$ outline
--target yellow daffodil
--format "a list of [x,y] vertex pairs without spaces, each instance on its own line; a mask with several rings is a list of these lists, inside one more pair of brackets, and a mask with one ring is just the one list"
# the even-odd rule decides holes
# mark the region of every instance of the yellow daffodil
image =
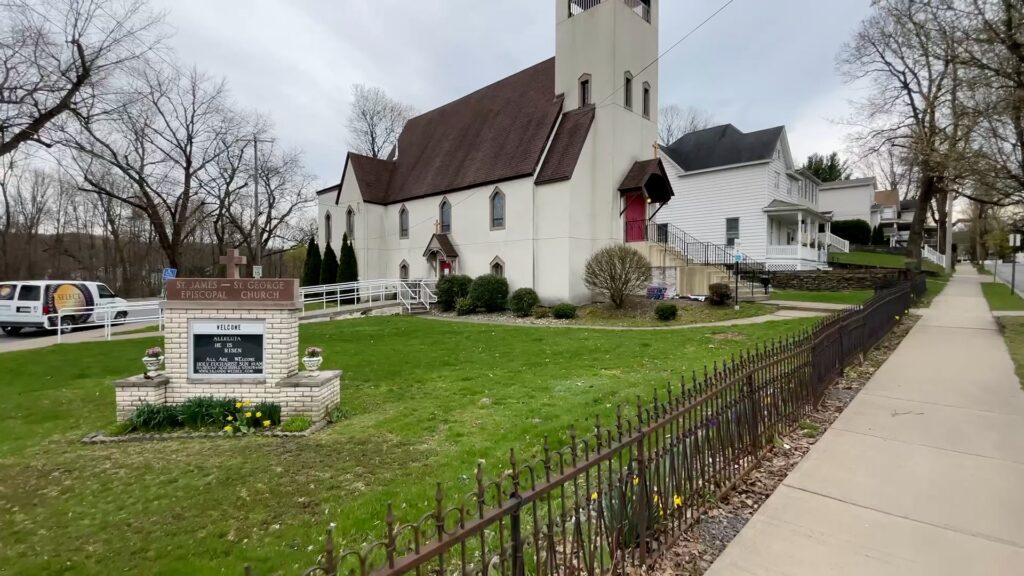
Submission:
[[236,402],[235,405],[236,408],[241,408],[242,405],[241,402]]
[[229,432],[231,432],[233,428],[231,427],[233,426],[227,425],[229,426],[225,426],[224,431]]
[[245,412],[245,417],[248,418],[252,416],[252,413],[250,411],[246,411],[248,412]]
[[596,491],[591,494],[591,499],[592,501],[596,501],[598,498],[598,494]]
[[271,425],[271,421],[269,420],[264,420],[262,423],[263,427],[270,427]]
[[657,494],[654,494],[653,497],[653,501],[655,504],[658,503],[659,498]]
[[255,416],[258,418],[260,418],[262,416],[261,412],[256,412]]
[[675,507],[681,507],[683,502],[683,500],[681,496],[677,495],[675,496],[674,497],[674,503]]
[[633,483],[634,485],[638,485],[639,481],[639,477],[638,476],[634,476],[633,479]]
[[245,406],[247,406],[251,405],[251,401],[247,400],[245,400],[244,403]]
[[233,417],[232,416],[228,416],[227,419],[229,421],[233,421]]
[[900,320],[900,316],[898,315],[896,315],[895,318],[898,322]]

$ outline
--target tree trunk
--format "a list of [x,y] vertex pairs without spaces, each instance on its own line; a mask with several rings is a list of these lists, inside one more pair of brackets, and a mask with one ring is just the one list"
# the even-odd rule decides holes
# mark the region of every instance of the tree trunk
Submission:
[[924,227],[928,213],[928,205],[932,202],[939,184],[938,179],[929,169],[925,168],[922,172],[920,181],[918,199],[918,208],[915,212],[911,225],[907,249],[907,258],[916,263],[920,269],[922,257],[922,249],[924,237]]

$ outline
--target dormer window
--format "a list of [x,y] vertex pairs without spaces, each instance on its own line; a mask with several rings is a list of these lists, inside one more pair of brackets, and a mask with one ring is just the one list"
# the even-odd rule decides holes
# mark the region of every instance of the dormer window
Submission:
[[623,85],[624,93],[624,105],[627,110],[633,110],[633,77],[631,73],[627,71],[624,76],[624,81]]
[[651,118],[651,85],[647,82],[643,82],[642,105],[642,113],[644,118]]
[[579,107],[582,108],[590,104],[591,104],[592,87],[590,74],[583,74],[579,80]]

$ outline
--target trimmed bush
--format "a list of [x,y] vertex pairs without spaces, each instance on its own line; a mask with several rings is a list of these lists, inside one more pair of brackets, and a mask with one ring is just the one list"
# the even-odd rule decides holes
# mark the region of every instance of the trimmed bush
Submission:
[[439,279],[436,286],[437,294],[437,305],[442,311],[449,312],[455,310],[456,304],[459,299],[468,296],[471,285],[473,281],[471,277],[464,275],[448,275]]
[[709,302],[713,305],[724,305],[732,299],[732,289],[728,283],[712,283],[709,287]]
[[877,225],[879,226],[875,226],[872,232],[871,243],[874,246],[884,246],[888,245],[885,239],[884,230],[881,225]]
[[539,297],[533,289],[529,288],[519,288],[509,297],[509,308],[516,317],[528,317],[539,303]]
[[634,248],[620,244],[604,248],[590,257],[586,263],[584,274],[584,283],[592,291],[606,295],[615,308],[622,308],[628,296],[641,291],[651,280],[651,264],[643,254]]
[[540,306],[535,306],[532,312],[534,319],[543,319],[551,317],[551,309],[546,307]]
[[566,303],[555,305],[551,310],[552,316],[557,319],[566,320],[575,318],[577,314],[577,307],[574,305]]
[[486,274],[476,278],[472,283],[469,293],[469,297],[477,307],[485,309],[488,312],[497,312],[505,309],[508,302],[508,283],[505,278],[491,274]]
[[476,312],[477,307],[474,301],[468,297],[461,297],[456,301],[455,310],[456,314],[460,316],[469,315]]
[[325,248],[320,271],[320,285],[327,285],[337,283],[338,269],[338,261],[334,250],[328,241]]
[[322,259],[320,249],[316,241],[316,236],[312,235],[308,242],[303,268],[302,282],[302,286],[311,286],[319,284]]
[[831,233],[848,241],[852,244],[867,245],[871,243],[872,231],[870,224],[862,219],[852,219],[848,220],[843,220],[833,221],[831,225]]
[[655,309],[655,316],[662,321],[672,321],[676,319],[678,315],[678,308],[675,304],[665,303],[660,303]]

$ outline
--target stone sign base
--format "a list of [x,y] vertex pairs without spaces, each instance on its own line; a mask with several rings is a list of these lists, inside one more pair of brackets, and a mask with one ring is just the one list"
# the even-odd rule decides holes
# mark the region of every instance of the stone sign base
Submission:
[[171,379],[163,374],[148,380],[141,375],[115,381],[117,420],[124,421],[142,404],[179,404],[192,397],[199,396],[211,396],[217,398],[234,398],[238,400],[248,400],[254,403],[267,402],[275,403],[281,406],[282,418],[297,416],[307,416],[316,422],[326,417],[328,411],[340,402],[342,371],[321,371],[316,374],[301,372],[280,380],[269,387],[264,379],[252,380],[239,379],[219,380],[204,379],[181,384],[172,384]]

